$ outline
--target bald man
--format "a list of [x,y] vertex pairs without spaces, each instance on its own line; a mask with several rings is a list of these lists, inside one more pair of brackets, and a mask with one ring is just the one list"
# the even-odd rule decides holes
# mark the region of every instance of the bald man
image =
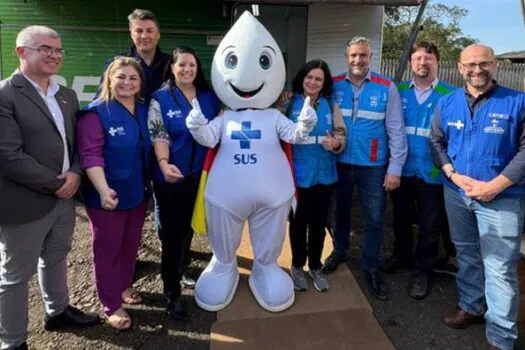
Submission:
[[[519,293],[517,267],[525,204],[525,130],[524,126],[525,94],[501,86],[492,78],[497,66],[492,48],[482,45],[472,45],[463,50],[457,67],[466,82],[466,86],[441,99],[437,107],[431,130],[431,147],[436,165],[441,168],[444,179],[444,193],[452,240],[457,250],[458,271],[456,281],[459,294],[459,301],[455,311],[446,316],[444,321],[449,327],[463,329],[474,323],[482,323],[486,319],[486,335],[491,349],[512,350],[517,334],[518,297]],[[489,310],[484,310],[484,300]]]

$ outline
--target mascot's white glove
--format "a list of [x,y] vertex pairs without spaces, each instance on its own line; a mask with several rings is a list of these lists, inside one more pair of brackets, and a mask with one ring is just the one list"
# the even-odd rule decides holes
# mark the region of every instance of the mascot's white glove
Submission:
[[199,128],[208,124],[208,120],[203,114],[201,110],[200,105],[197,99],[195,99],[197,98],[193,99],[192,104],[193,108],[192,109],[189,113],[186,119],[186,126],[191,130],[199,129]]
[[297,127],[297,132],[301,134],[301,138],[308,138],[309,133],[311,132],[316,125],[317,121],[317,116],[316,112],[310,105],[310,98],[308,95],[305,99],[302,109],[298,118]]
[[200,105],[197,99],[193,99],[192,103],[193,109],[189,113],[186,119],[186,125],[196,141],[203,146],[212,148],[216,146],[220,139],[222,131],[222,118],[218,117],[214,118],[210,123],[201,111]]

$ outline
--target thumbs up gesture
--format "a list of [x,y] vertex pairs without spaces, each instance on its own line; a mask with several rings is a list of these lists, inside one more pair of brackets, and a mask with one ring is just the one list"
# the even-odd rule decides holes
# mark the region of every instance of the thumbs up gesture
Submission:
[[302,109],[299,116],[298,121],[308,133],[314,128],[317,122],[317,115],[315,111],[310,105],[310,98],[308,95],[305,99]]
[[323,148],[327,151],[331,151],[335,149],[339,148],[340,144],[340,140],[333,136],[332,135],[330,132],[331,131],[326,130],[326,135],[322,142]]
[[197,99],[193,99],[192,104],[193,108],[192,109],[189,113],[186,119],[186,124],[189,130],[200,128],[198,127],[204,126],[208,124],[208,121],[201,111],[200,105]]

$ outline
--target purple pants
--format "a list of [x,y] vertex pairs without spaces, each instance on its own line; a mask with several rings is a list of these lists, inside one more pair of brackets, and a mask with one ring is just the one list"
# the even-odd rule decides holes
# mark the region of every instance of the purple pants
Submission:
[[85,208],[89,217],[93,241],[93,259],[95,282],[99,298],[104,308],[104,312],[109,316],[122,306],[122,292],[132,286],[137,253],[140,243],[142,230],[146,214],[147,203],[146,201],[137,207],[132,209],[119,211],[108,211],[99,209]]

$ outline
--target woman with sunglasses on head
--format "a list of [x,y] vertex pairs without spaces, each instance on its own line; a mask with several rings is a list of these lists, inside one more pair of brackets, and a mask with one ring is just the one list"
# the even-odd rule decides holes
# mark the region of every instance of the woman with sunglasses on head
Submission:
[[164,286],[164,292],[167,299],[167,311],[170,318],[177,320],[186,321],[188,317],[185,304],[181,300],[181,279],[190,260],[189,254],[193,233],[191,226],[191,219],[197,194],[198,185],[207,149],[195,141],[186,126],[186,117],[192,109],[192,99],[197,99],[205,116],[210,120],[219,114],[220,102],[205,80],[201,63],[194,50],[188,47],[178,47],[173,50],[173,62],[171,66],[171,77],[162,88],[153,93],[148,115],[148,124],[156,158],[154,181],[154,189],[159,211],[159,219],[163,234],[162,243],[161,274]]
[[308,258],[309,275],[312,279],[314,287],[321,292],[329,288],[326,277],[321,270],[322,265],[320,261],[325,237],[325,231],[331,198],[337,178],[335,154],[342,152],[345,148],[346,136],[346,129],[340,110],[331,105],[332,83],[332,77],[327,64],[321,60],[313,60],[308,62],[301,68],[292,81],[292,87],[293,93],[288,103],[287,116],[295,122],[300,114],[305,98],[309,96],[311,105],[316,111],[318,118],[316,127],[311,131],[309,139],[306,143],[292,145],[293,163],[296,180],[298,199],[296,211],[291,217],[289,230],[292,253],[292,266],[291,273],[295,289],[299,291],[307,290],[308,285],[303,268]]
[[142,101],[140,95],[143,73],[139,63],[132,58],[118,57],[110,64],[105,72],[100,96],[81,112],[77,126],[78,144],[81,165],[88,177],[82,191],[93,237],[93,260],[95,280],[97,291],[110,325],[119,330],[130,329],[131,319],[128,313],[123,309],[122,304],[136,304],[142,301],[140,294],[132,288],[137,252],[139,247],[149,194],[149,161],[151,149],[147,126],[147,107]]

